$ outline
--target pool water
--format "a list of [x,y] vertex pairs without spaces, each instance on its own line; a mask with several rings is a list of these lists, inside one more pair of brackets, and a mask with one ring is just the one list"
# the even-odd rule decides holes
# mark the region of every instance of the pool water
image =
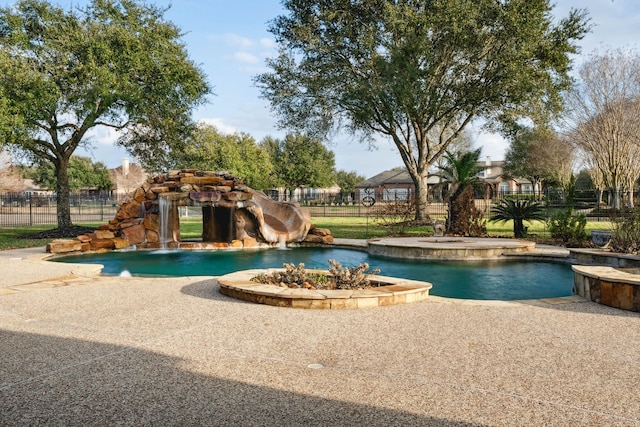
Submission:
[[146,251],[125,251],[62,257],[53,260],[57,262],[104,264],[103,275],[120,275],[125,271],[135,276],[217,276],[240,270],[282,267],[284,263],[303,264],[309,269],[329,269],[328,259],[334,259],[346,267],[354,267],[366,262],[373,269],[379,269],[381,275],[425,281],[434,284],[430,294],[444,297],[485,300],[511,300],[559,297],[572,295],[573,273],[569,265],[558,263],[518,260],[494,261],[452,261],[406,260],[373,256],[361,251],[331,248],[296,248],[287,250],[272,249],[251,251],[192,251],[170,250]]

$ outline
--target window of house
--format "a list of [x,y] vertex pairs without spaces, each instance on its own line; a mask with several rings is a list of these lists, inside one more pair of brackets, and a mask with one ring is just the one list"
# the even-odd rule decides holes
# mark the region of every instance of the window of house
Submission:
[[501,182],[499,185],[499,190],[500,194],[509,194],[510,192],[510,186],[508,182]]
[[383,201],[408,200],[408,189],[404,188],[390,188],[385,190],[383,194]]

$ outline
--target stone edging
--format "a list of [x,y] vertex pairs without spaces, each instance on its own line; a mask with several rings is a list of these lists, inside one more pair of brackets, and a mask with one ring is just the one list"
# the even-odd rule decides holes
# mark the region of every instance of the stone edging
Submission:
[[574,287],[576,294],[594,302],[613,307],[625,310],[640,312],[640,277],[636,274],[632,274],[607,266],[594,266],[572,265],[575,274]]
[[416,302],[425,300],[429,295],[429,291],[432,287],[432,283],[375,275],[375,281],[389,284],[365,290],[323,290],[293,289],[253,282],[250,279],[261,273],[281,269],[256,269],[236,272],[222,276],[217,279],[220,286],[220,293],[235,298],[251,302],[283,307],[314,309],[344,309],[367,308]]

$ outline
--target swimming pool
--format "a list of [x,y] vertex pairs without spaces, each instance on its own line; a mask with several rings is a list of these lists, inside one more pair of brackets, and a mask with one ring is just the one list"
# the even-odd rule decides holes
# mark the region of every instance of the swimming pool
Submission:
[[572,295],[573,273],[569,265],[560,263],[518,260],[482,261],[458,261],[404,260],[373,256],[363,251],[333,248],[309,248],[302,247],[285,250],[272,249],[249,251],[188,251],[182,250],[128,251],[60,257],[51,260],[58,262],[104,264],[103,274],[119,275],[126,271],[135,276],[219,276],[235,271],[262,268],[280,268],[285,263],[299,264],[304,263],[307,269],[328,269],[328,259],[334,259],[349,267],[368,263],[371,269],[380,269],[381,275],[425,281],[433,284],[432,295],[454,298],[486,300],[514,300],[559,297]]

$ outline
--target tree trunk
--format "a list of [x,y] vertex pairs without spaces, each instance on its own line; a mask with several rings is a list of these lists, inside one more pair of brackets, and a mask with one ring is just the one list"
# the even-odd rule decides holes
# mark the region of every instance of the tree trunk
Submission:
[[416,208],[416,212],[415,217],[416,221],[425,221],[429,220],[428,207],[428,195],[427,176],[423,177],[419,177],[415,181],[416,191],[415,202]]
[[69,197],[70,195],[68,171],[68,159],[59,161],[55,166],[57,180],[56,187],[57,209],[57,216],[58,228],[62,229],[71,227],[72,223],[70,213],[70,202]]
[[525,233],[524,225],[523,223],[523,219],[521,218],[514,218],[514,237],[517,238],[523,238]]
[[612,204],[613,209],[618,210],[620,209],[621,203],[621,196],[621,192],[619,188],[614,188],[612,189],[613,195],[613,199]]

